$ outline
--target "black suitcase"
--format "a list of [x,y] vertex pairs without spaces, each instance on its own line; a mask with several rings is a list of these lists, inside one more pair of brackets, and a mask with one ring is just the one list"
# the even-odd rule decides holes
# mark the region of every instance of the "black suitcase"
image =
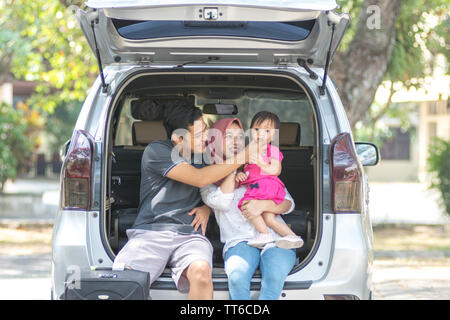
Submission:
[[87,269],[81,269],[79,274],[75,273],[66,275],[64,299],[67,300],[150,300],[149,292],[150,288],[150,273],[136,270],[112,270],[112,268],[96,268],[95,270]]

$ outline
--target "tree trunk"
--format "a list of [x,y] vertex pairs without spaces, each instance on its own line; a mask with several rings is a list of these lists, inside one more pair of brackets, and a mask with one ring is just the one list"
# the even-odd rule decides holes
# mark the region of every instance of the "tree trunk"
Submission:
[[[338,52],[335,56],[331,65],[330,73],[338,88],[343,105],[346,109],[350,124],[353,130],[356,123],[363,118],[367,114],[375,96],[376,90],[382,81],[388,68],[395,39],[395,32],[396,22],[401,2],[401,0],[366,0],[363,5],[358,19],[358,23],[354,38],[345,52]],[[367,8],[374,5],[379,8],[379,17],[380,19],[379,28],[370,29],[372,19],[377,18],[375,13]]]

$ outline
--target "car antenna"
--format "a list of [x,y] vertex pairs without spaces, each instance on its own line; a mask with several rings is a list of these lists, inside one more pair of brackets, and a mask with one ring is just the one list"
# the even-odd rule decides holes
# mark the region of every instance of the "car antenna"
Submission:
[[330,44],[327,53],[325,66],[324,71],[324,75],[322,84],[319,88],[319,91],[320,95],[324,95],[325,93],[325,89],[327,76],[330,62],[331,52],[331,48],[332,46],[334,33],[336,24],[329,21],[328,20],[328,24],[329,26],[331,22],[332,33],[331,31]]
[[[95,49],[98,65],[100,73],[101,80],[102,84],[102,92],[105,93],[107,92],[107,88],[108,86],[105,81],[102,65],[101,60],[99,49],[98,49],[96,37],[94,25],[94,20],[93,21],[92,19],[91,24],[93,35],[93,37],[95,45]],[[96,18],[95,21],[95,23],[99,24],[98,23],[98,18]]]

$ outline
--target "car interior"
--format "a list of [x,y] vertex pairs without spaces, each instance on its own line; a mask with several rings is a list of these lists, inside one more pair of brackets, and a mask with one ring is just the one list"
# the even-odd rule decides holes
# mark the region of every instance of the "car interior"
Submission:
[[[111,113],[111,131],[108,165],[108,184],[106,192],[105,225],[108,243],[115,255],[123,247],[127,240],[126,232],[132,225],[138,214],[141,173],[141,158],[146,146],[153,141],[167,138],[162,122],[164,107],[169,100],[184,100],[201,108],[208,126],[218,119],[226,117],[236,117],[240,119],[246,131],[249,126],[254,113],[264,110],[276,113],[280,117],[279,147],[284,156],[280,178],[285,184],[295,203],[295,210],[289,214],[281,216],[295,233],[301,236],[305,242],[304,246],[296,250],[297,256],[297,264],[302,262],[311,250],[318,229],[315,202],[316,177],[315,150],[316,132],[313,115],[313,106],[306,93],[298,84],[286,77],[267,75],[250,75],[228,74],[219,75],[203,74],[172,74],[150,75],[146,74],[136,78],[123,88]],[[220,240],[219,228],[213,214],[211,214],[206,235],[214,247],[213,261],[215,274],[223,273],[222,244]]]

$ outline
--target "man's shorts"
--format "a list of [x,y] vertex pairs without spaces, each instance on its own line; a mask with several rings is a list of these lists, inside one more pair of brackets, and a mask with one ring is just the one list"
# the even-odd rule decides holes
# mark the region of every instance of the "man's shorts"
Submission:
[[135,229],[127,230],[128,241],[115,258],[114,266],[125,265],[137,270],[145,271],[150,273],[151,282],[155,281],[162,273],[167,265],[172,271],[172,277],[179,291],[186,294],[189,290],[189,281],[182,272],[193,262],[199,260],[207,261],[212,269],[212,261],[213,247],[207,238],[199,234],[181,234],[170,231],[158,231]]

